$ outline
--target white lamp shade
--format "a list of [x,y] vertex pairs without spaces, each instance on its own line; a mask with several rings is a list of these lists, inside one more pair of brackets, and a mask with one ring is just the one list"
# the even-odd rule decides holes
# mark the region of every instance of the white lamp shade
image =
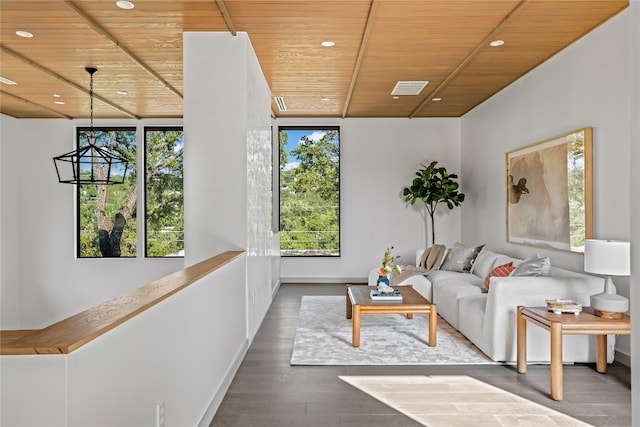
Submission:
[[605,275],[622,276],[626,276],[630,275],[630,243],[622,241],[602,240],[585,240],[584,267],[585,272]]

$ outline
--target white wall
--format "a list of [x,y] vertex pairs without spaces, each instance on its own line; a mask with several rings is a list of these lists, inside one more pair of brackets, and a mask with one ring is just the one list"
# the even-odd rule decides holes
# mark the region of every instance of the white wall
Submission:
[[185,264],[191,265],[222,251],[240,249],[247,252],[247,299],[252,308],[248,312],[248,335],[253,336],[269,306],[272,295],[272,271],[274,260],[271,254],[271,175],[270,90],[265,80],[247,34],[211,33],[184,33],[184,120],[185,142],[185,227]]
[[[40,328],[70,316],[182,268],[183,259],[143,259],[142,239],[139,234],[138,247],[139,258],[134,259],[75,259],[75,205],[74,186],[58,183],[52,157],[73,150],[76,126],[88,126],[88,120],[38,119],[14,119],[2,115],[2,158],[2,224],[2,266],[0,287],[2,291],[2,328]],[[138,126],[138,149],[142,150],[143,126],[182,125],[181,120],[95,120],[95,126]],[[143,218],[139,215],[137,230],[143,230]]]
[[[246,35],[210,34],[185,35],[185,83],[185,157],[185,265],[190,265],[226,250],[247,248],[247,255],[230,263],[67,356],[2,356],[3,380],[2,425],[61,425],[78,426],[101,425],[155,425],[156,405],[166,402],[166,426],[208,426],[271,301],[277,257],[272,254],[271,198],[267,191],[271,182],[270,93]],[[17,274],[22,280],[6,289],[23,293],[23,306],[30,308],[45,299],[57,313],[66,310],[74,314],[84,308],[77,300],[102,302],[103,294],[97,292],[108,285],[113,297],[125,292],[119,282],[135,287],[182,268],[183,261],[166,263],[162,260],[73,260],[73,187],[56,183],[51,156],[70,150],[73,143],[73,123],[61,120],[10,121],[8,135],[20,135],[6,150],[3,138],[3,160],[10,147],[36,163],[39,169],[49,170],[51,177],[42,172],[35,177],[29,176],[24,165],[2,168],[2,172],[15,169],[29,179],[1,201],[19,199],[8,215],[21,216],[20,239],[2,246],[22,243]],[[70,199],[69,207],[57,197],[44,197],[45,208],[30,200],[37,182],[46,187],[42,193],[64,192]],[[57,239],[71,246],[69,250],[43,251],[37,237],[44,233],[48,246]],[[50,280],[35,287],[23,280],[42,275]],[[53,141],[58,143],[44,149],[32,141]],[[72,288],[67,279],[67,271],[79,280]],[[69,229],[58,230],[57,223],[69,222]],[[36,377],[28,373],[34,368],[43,374]],[[31,141],[31,152],[24,148]]]
[[[205,426],[209,424],[247,350],[245,284],[246,257],[242,256],[68,355],[2,356],[0,360],[2,374],[1,413],[0,424],[4,426],[156,426],[156,405],[165,402],[166,426]],[[222,299],[220,289],[225,289]]]
[[631,337],[631,353],[636,361],[634,367],[631,371],[632,379],[632,419],[637,427],[640,423],[640,371],[637,367],[637,358],[640,353],[640,336],[637,332],[640,328],[640,318],[636,313],[640,313],[640,221],[637,220],[640,209],[640,168],[640,122],[640,68],[640,0],[631,0],[629,8],[629,16],[630,64],[629,68],[630,90],[629,104],[630,108],[630,130],[631,152],[630,158],[631,170],[630,213],[632,219],[631,224],[631,250],[632,254],[631,265],[632,274],[630,288],[631,299],[630,304],[630,311],[636,315],[632,316],[632,329],[635,333]]
[[[630,240],[630,228],[629,97],[629,13],[623,12],[473,110],[462,118],[462,176],[463,184],[469,195],[462,208],[462,240],[486,243],[489,248],[522,257],[535,252],[550,256],[553,264],[576,271],[583,271],[583,256],[579,254],[548,250],[506,243],[505,218],[505,152],[583,127],[593,127],[593,238]],[[629,296],[628,278],[616,278],[619,293]],[[630,351],[628,337],[619,337],[616,346],[626,354]]]
[[18,199],[20,182],[14,178],[19,172],[19,162],[9,162],[4,160],[19,158],[21,145],[15,142],[19,140],[16,135],[18,128],[18,120],[4,115],[0,115],[0,327],[10,329],[16,329],[20,327],[20,270],[19,266],[20,252],[20,240],[19,236],[20,214]]
[[[459,118],[429,119],[280,119],[274,120],[274,133],[279,126],[298,125],[340,125],[340,174],[341,192],[340,199],[341,258],[282,258],[281,275],[283,281],[366,281],[370,269],[377,267],[387,246],[395,246],[394,254],[401,255],[408,264],[415,260],[415,250],[425,245],[424,223],[416,206],[408,207],[401,196],[403,188],[410,185],[420,165],[436,160],[451,173],[460,172],[460,147]],[[436,213],[436,242],[451,245],[460,239],[460,209],[449,210],[441,206]]]

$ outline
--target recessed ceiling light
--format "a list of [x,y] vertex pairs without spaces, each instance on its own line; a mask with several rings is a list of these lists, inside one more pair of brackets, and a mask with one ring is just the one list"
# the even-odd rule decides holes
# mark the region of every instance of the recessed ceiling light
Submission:
[[123,0],[120,0],[116,2],[117,7],[127,10],[133,9],[135,6],[132,2]]
[[393,96],[392,98],[395,100],[399,99],[401,97],[397,96]]
[[336,42],[327,40],[327,41],[320,42],[323,47],[331,47],[335,46],[335,43]]
[[52,96],[55,98],[60,98],[61,96],[60,94],[54,93]]
[[66,103],[63,101],[54,101],[54,103],[59,105],[63,105]]
[[32,38],[33,36],[33,34],[27,31],[26,31],[18,30],[20,31],[16,31],[15,34],[21,37],[26,38]]
[[491,42],[490,41],[490,46],[494,47],[498,47],[504,45],[505,42],[502,40],[495,40]]
[[16,85],[17,83],[7,78],[0,76],[0,82],[1,82],[8,85]]
[[434,98],[432,98],[432,102],[433,101],[437,102],[442,100],[442,98],[438,97]]
[[322,97],[321,100],[324,101],[330,101],[331,99],[330,97],[324,96],[326,97]]
[[125,96],[129,94],[127,91],[122,90],[118,90],[117,93],[119,95]]

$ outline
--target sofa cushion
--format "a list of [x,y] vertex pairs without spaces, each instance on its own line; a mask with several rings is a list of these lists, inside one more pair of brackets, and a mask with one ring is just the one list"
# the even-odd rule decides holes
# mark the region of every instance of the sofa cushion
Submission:
[[482,294],[482,280],[473,274],[439,270],[429,275],[429,278],[432,283],[432,294],[433,298],[432,302],[436,304],[438,314],[442,316],[445,320],[455,328],[458,329],[459,317],[459,299],[467,295]]
[[537,256],[533,257],[530,257],[522,261],[516,268],[513,272],[511,276],[548,276],[550,273],[551,266],[549,257],[540,258]]
[[450,248],[440,268],[441,270],[459,272],[470,272],[471,269],[479,253],[485,245],[481,245],[470,247],[468,247],[458,242],[451,248]]
[[514,271],[516,267],[513,266],[513,261],[506,264],[500,265],[492,269],[491,272],[485,277],[483,291],[488,292],[490,284],[490,279],[493,277],[506,277],[510,275]]
[[459,331],[484,352],[483,345],[488,341],[484,335],[484,324],[487,298],[489,294],[483,293],[484,294],[468,295],[459,299]]

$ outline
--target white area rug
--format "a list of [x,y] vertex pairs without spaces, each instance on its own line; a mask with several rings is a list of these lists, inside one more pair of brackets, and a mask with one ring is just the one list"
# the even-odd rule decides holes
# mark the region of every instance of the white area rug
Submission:
[[441,365],[498,364],[487,357],[462,335],[441,318],[438,319],[437,338],[437,347],[428,347],[428,315],[416,314],[411,320],[400,314],[366,314],[361,316],[361,331],[360,348],[352,347],[352,321],[346,318],[346,302],[344,296],[303,296],[291,360],[291,365]]
[[591,425],[468,376],[437,376],[340,376],[346,382],[420,423],[430,427],[459,427],[463,426],[510,427],[538,426],[587,427]]

